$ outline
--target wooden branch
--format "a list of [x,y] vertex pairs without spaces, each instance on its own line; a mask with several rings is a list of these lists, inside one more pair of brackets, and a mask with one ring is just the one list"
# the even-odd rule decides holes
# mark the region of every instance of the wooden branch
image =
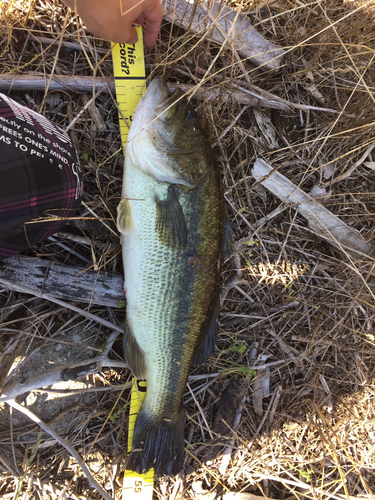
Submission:
[[356,257],[370,254],[374,250],[371,244],[364,241],[359,231],[345,224],[343,221],[290,181],[283,175],[276,171],[263,160],[257,159],[252,170],[253,177],[285,203],[291,204],[301,215],[307,219],[309,226],[317,236],[323,238],[342,251]]
[[99,373],[102,369],[102,362],[95,359],[81,361],[67,366],[66,367],[62,366],[54,368],[46,372],[28,377],[26,381],[21,384],[19,380],[10,384],[4,386],[0,388],[0,403],[6,402],[10,400],[14,399],[20,395],[30,391],[44,387],[52,386],[54,384],[62,381],[75,380],[80,377]]
[[98,272],[91,270],[86,271],[78,267],[59,264],[46,259],[16,256],[0,261],[0,282],[19,291],[25,291],[34,295],[49,294],[61,300],[88,303],[113,307],[117,307],[120,301],[124,299],[123,286],[123,276],[110,273]]
[[162,6],[165,19],[189,31],[190,30],[203,36],[207,33],[207,38],[222,46],[225,42],[230,46],[242,57],[248,59],[255,64],[266,70],[278,69],[285,51],[267,40],[254,29],[246,14],[239,13],[221,2],[212,2],[210,6],[207,0],[191,2],[187,0],[163,0]]
[[[333,109],[306,105],[290,102],[258,87],[251,85],[251,90],[233,85],[225,90],[221,87],[208,88],[204,86],[199,86],[183,84],[177,85],[184,93],[193,94],[193,99],[201,100],[204,99],[208,101],[221,99],[225,102],[233,102],[241,105],[254,106],[285,111],[292,109],[321,111],[338,114],[338,111]],[[80,76],[54,75],[51,80],[49,87],[49,91],[64,91],[77,93],[110,92],[115,93],[114,78],[94,78],[90,76]],[[46,78],[41,75],[29,74],[27,75],[0,75],[0,91],[21,91],[25,92],[33,90],[40,91],[45,91],[46,87]],[[169,84],[170,91],[172,92],[178,87],[173,84]]]
[[[54,74],[52,78],[49,87],[49,91],[64,90],[68,92],[79,92],[106,91],[115,92],[114,78],[110,77],[108,79],[100,78],[94,78],[90,76],[81,76],[59,75]],[[12,74],[10,75],[0,75],[0,90],[8,92],[15,91],[21,91],[25,92],[34,90],[41,91],[45,91],[49,79],[42,75],[33,74],[17,75]]]
[[[259,92],[257,91],[253,92],[234,88],[230,91],[226,91],[224,95],[221,87],[209,89],[202,86],[198,90],[194,91],[194,99],[217,100],[220,96],[225,102],[232,101],[243,105],[263,107],[287,111],[290,107],[286,100],[277,97],[266,91]],[[115,92],[114,79],[95,78],[88,76],[53,75],[49,87],[50,91],[61,91],[85,93],[107,91]],[[27,75],[0,75],[0,91],[21,91],[25,92],[33,90],[41,91],[45,91],[47,82],[44,76],[29,74]],[[180,84],[177,86],[184,92],[191,92],[196,86]],[[169,87],[171,91],[175,90],[176,86],[170,83]]]
[[112,368],[117,368],[128,369],[127,363],[121,360],[110,359],[106,356],[99,356],[89,360],[80,361],[66,366],[59,366],[43,373],[31,376],[22,383],[18,380],[10,383],[0,388],[0,404],[12,400],[21,395],[27,392],[51,386],[60,382],[66,382],[72,380],[77,380],[81,378],[101,372],[103,367]]

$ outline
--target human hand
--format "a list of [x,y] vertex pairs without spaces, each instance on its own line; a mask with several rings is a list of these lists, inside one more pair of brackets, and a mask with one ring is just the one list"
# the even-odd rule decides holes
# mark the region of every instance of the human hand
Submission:
[[163,15],[159,0],[62,0],[66,5],[78,13],[89,30],[94,34],[99,37],[119,43],[127,43],[132,44],[136,42],[138,37],[132,23],[143,24],[145,20],[144,42],[145,46],[150,48],[155,44],[159,31]]

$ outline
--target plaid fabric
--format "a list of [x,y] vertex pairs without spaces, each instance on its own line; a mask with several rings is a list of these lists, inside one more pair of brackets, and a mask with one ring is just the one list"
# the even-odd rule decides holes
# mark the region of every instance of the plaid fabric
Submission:
[[81,172],[76,152],[69,138],[64,132],[38,113],[16,102],[6,95],[0,93],[0,260],[18,253],[38,243],[52,234],[65,223],[60,221],[32,223],[27,223],[40,217],[47,218],[50,214],[65,217],[73,216],[80,204],[83,188]]

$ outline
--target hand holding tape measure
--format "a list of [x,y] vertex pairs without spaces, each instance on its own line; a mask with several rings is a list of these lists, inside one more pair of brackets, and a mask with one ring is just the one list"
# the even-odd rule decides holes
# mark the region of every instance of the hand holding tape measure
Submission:
[[62,0],[71,9],[76,10],[90,31],[97,36],[111,41],[117,43],[125,43],[132,44],[137,41],[137,33],[132,23],[145,25],[144,36],[144,40],[145,46],[150,48],[155,44],[163,17],[162,11],[159,0],[144,0],[141,2],[135,0],[92,0]]

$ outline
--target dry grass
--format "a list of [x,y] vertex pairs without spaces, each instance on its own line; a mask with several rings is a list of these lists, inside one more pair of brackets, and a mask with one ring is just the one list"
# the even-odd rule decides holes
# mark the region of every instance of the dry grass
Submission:
[[[187,476],[155,482],[155,498],[212,498],[227,489],[284,498],[342,499],[352,497],[373,498],[375,457],[375,408],[374,401],[375,343],[374,258],[355,259],[337,250],[307,229],[305,220],[289,206],[279,206],[280,202],[252,179],[251,169],[256,157],[262,157],[308,193],[315,184],[325,184],[330,194],[324,203],[337,216],[360,231],[367,242],[374,238],[374,171],[363,163],[349,171],[375,140],[375,14],[373,2],[344,2],[340,0],[260,2],[256,0],[242,4],[256,28],[267,38],[287,49],[280,71],[263,72],[247,62],[238,63],[230,47],[224,47],[217,58],[218,47],[205,39],[164,23],[158,43],[145,57],[150,78],[165,71],[170,81],[222,88],[222,97],[238,86],[253,84],[291,102],[305,106],[305,110],[276,111],[256,110],[225,100],[191,100],[214,147],[223,176],[228,216],[235,226],[236,241],[246,241],[235,248],[223,267],[224,302],[221,313],[219,337],[214,354],[189,383],[200,410],[187,390],[186,401]],[[110,76],[112,69],[108,43],[85,34],[79,22],[55,1],[12,0],[0,3],[0,73],[27,73]],[[0,498],[22,498],[100,498],[70,455],[31,422],[17,426],[7,407],[9,425],[0,431],[0,454],[21,476],[16,478],[0,464]],[[123,469],[122,451],[126,442],[126,415],[121,410],[128,402],[129,392],[108,390],[72,406],[66,438],[85,458],[89,468],[111,497],[121,499],[121,481],[115,478]],[[116,103],[112,95],[101,93],[94,101],[105,127],[101,129],[90,108],[71,128],[84,169],[87,206],[113,230],[122,172]],[[12,336],[27,337],[28,354],[56,341],[72,327],[93,328],[93,322],[63,308],[13,292],[1,290],[2,323],[1,346]],[[86,267],[97,265],[101,270],[122,273],[118,237],[98,221],[94,223],[85,222],[69,231],[93,237],[92,249],[78,243],[65,242],[75,255],[51,242],[41,245],[37,254]],[[235,376],[247,384],[238,426],[219,441],[225,446],[232,440],[231,458],[225,469],[221,455],[202,466],[221,394]],[[66,92],[12,93],[65,128],[87,102],[87,96]],[[109,370],[89,379],[94,386],[128,382],[129,372]],[[91,51],[61,49],[41,42],[40,37],[90,44]],[[92,312],[117,324],[124,320],[124,311],[95,306]],[[99,346],[111,333],[107,328],[96,326]],[[325,166],[335,164],[332,178],[324,179]],[[335,113],[314,110],[307,107],[331,108]],[[258,389],[266,392],[260,400],[255,396]],[[365,161],[375,161],[370,152]]]

